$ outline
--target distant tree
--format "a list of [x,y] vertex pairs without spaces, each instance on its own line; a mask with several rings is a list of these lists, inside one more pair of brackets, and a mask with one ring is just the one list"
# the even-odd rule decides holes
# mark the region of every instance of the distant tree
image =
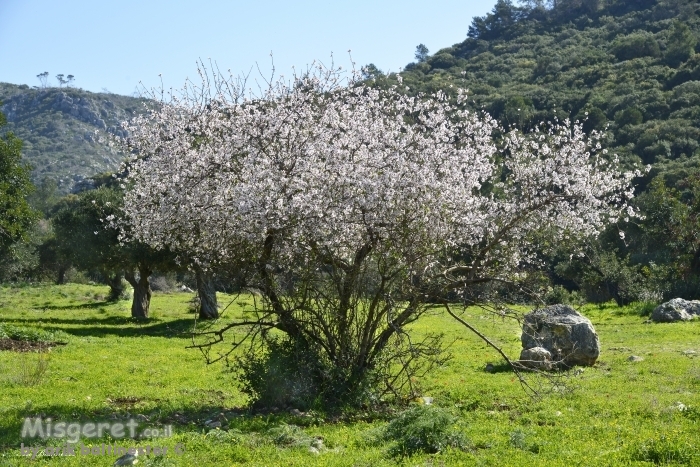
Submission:
[[476,39],[481,39],[488,40],[496,38],[509,31],[518,19],[523,9],[514,6],[511,0],[498,0],[492,11],[483,17],[475,17],[469,28],[468,37]]
[[199,265],[195,263],[194,267],[197,290],[197,295],[199,299],[199,319],[216,319],[219,317],[217,300],[216,295],[216,289],[213,274],[209,271],[205,270]]
[[[22,141],[10,133],[0,134],[0,254],[6,253],[13,244],[26,240],[29,230],[38,217],[38,213],[31,208],[25,198],[35,189],[30,179],[30,167],[21,162]],[[6,125],[6,119],[4,114],[0,112],[0,129]]]
[[66,83],[69,87],[75,79],[74,75],[69,74],[66,78]]
[[544,0],[519,0],[518,3],[523,7],[529,10],[541,9],[545,9],[547,6],[547,2]]
[[684,22],[676,21],[673,25],[670,36],[668,40],[667,47],[665,55],[665,59],[668,64],[673,67],[677,67],[682,63],[688,60],[694,53],[694,49],[697,43],[697,39],[688,25]]
[[419,62],[423,62],[427,60],[429,52],[429,50],[425,45],[421,43],[416,48],[415,55],[415,59]]
[[643,123],[643,114],[639,109],[632,107],[620,112],[615,115],[615,122],[621,127],[627,125],[637,125]]
[[668,187],[662,177],[657,177],[651,184],[650,190],[639,200],[647,217],[643,221],[642,228],[649,239],[648,243],[656,248],[665,250],[666,261],[672,265],[672,269],[676,275],[676,279],[689,280],[691,275],[700,277],[700,239],[697,234],[700,228],[700,174],[696,171],[677,183],[679,189]]
[[374,79],[378,78],[384,75],[384,74],[377,66],[371,63],[362,68],[362,80]]
[[524,128],[531,120],[534,114],[534,108],[531,99],[520,96],[514,96],[507,101],[502,115],[503,118],[507,124],[514,125],[518,128]]
[[594,130],[601,131],[605,129],[607,118],[604,112],[600,109],[596,107],[592,107],[583,111],[583,115],[578,116],[583,123],[583,128],[584,132],[589,133]]
[[646,56],[659,57],[661,53],[658,43],[653,34],[646,32],[637,32],[626,36],[620,37],[613,42],[613,51],[617,58],[622,61]]
[[44,278],[54,273],[56,284],[64,284],[66,279],[66,274],[71,266],[70,259],[63,254],[64,251],[55,236],[50,236],[37,247],[37,253],[39,257],[39,274]]
[[41,85],[41,88],[44,89],[48,87],[48,79],[49,73],[50,72],[46,71],[45,72],[38,74],[37,77],[40,81]]
[[33,208],[42,213],[45,217],[49,217],[51,211],[60,199],[58,192],[58,186],[56,180],[52,178],[44,177],[36,187],[35,191],[29,195],[27,199],[29,203]]
[[67,83],[68,82],[65,78],[63,74],[57,74],[56,77],[59,83],[59,87],[61,87]]
[[59,257],[66,258],[76,267],[86,270],[98,270],[111,288],[110,298],[115,299],[121,294],[121,282],[124,277],[134,288],[131,316],[137,318],[148,318],[150,305],[151,293],[149,278],[155,269],[170,266],[171,256],[165,251],[157,251],[139,242],[121,243],[118,229],[110,228],[110,222],[119,212],[122,201],[121,191],[104,186],[97,189],[84,192],[67,198],[52,220],[59,250]]

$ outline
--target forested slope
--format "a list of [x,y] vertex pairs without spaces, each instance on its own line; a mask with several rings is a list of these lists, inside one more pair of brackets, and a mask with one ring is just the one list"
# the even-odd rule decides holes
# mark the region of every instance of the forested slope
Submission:
[[[557,0],[546,3],[536,0],[517,3],[499,0],[490,14],[473,20],[464,41],[429,55],[423,46],[417,49],[416,60],[401,71],[401,85],[410,93],[444,91],[450,94],[458,88],[469,89],[474,108],[486,110],[506,127],[511,125],[525,129],[556,117],[583,121],[584,130],[607,130],[606,146],[627,165],[651,164],[650,174],[636,181],[639,195],[636,204],[645,217],[611,226],[601,240],[590,244],[582,257],[565,247],[558,257],[550,259],[549,281],[584,292],[590,301],[614,298],[620,303],[681,295],[696,299],[700,293],[700,208],[700,47],[700,3],[688,0]],[[397,74],[385,75],[372,64],[364,69],[367,79],[374,79],[379,86],[398,85]],[[561,290],[552,299],[557,300],[567,293]]]
[[[610,0],[560,0],[550,8],[533,1],[522,7],[500,0],[490,14],[472,21],[466,40],[409,64],[400,73],[410,92],[429,92],[460,87],[470,90],[475,108],[484,109],[504,124],[527,127],[536,122],[564,116],[582,120],[587,117],[585,130],[609,128],[610,139],[608,143],[625,161],[666,166],[673,161],[695,166],[700,152],[700,55],[695,55],[700,35],[700,4],[686,0]],[[379,81],[394,83],[397,75],[383,76],[373,65],[366,71]]]

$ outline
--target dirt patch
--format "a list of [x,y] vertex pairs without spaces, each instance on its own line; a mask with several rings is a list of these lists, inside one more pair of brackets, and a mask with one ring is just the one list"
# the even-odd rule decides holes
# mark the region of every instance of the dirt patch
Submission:
[[38,351],[46,351],[53,347],[64,345],[67,343],[57,342],[27,341],[23,340],[18,340],[7,338],[0,338],[0,351],[6,350],[7,351],[23,352]]
[[132,396],[126,396],[128,397],[123,397],[111,399],[107,399],[115,405],[122,407],[130,407],[135,405],[143,401],[144,399]]

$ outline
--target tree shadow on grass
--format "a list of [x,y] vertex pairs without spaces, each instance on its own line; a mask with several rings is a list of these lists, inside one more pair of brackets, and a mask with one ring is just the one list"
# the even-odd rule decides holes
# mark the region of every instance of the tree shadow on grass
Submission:
[[497,373],[512,373],[513,370],[508,362],[504,361],[499,361],[501,362],[487,364],[487,365],[484,371],[494,374]]
[[127,317],[81,318],[38,318],[19,318],[3,319],[2,322],[12,323],[27,326],[42,323],[42,328],[82,337],[90,336],[101,337],[109,335],[124,337],[155,336],[160,337],[190,337],[194,323],[194,319],[190,318],[162,321],[155,319],[140,320]]
[[[12,408],[3,412],[0,422],[0,452],[19,449],[22,444],[26,446],[41,446],[73,442],[73,439],[47,437],[43,439],[36,432],[34,437],[22,435],[26,420],[34,427],[38,418],[45,435],[47,428],[47,420],[51,419],[52,426],[62,422],[67,424],[106,423],[112,424],[119,423],[124,424],[124,438],[118,439],[110,438],[106,429],[103,436],[99,438],[81,438],[78,443],[98,445],[104,442],[117,446],[122,446],[147,443],[150,439],[141,436],[146,429],[156,429],[163,430],[170,426],[170,434],[175,434],[187,432],[204,433],[217,428],[221,430],[233,430],[240,433],[263,433],[282,424],[292,424],[304,427],[312,426],[319,422],[307,414],[297,415],[287,412],[263,414],[252,414],[247,407],[233,408],[222,405],[226,396],[214,394],[220,392],[201,389],[204,404],[177,409],[157,399],[149,399],[145,397],[116,397],[107,399],[107,405],[93,408],[82,407],[78,405],[46,405],[23,408]],[[125,425],[132,420],[136,423],[134,430],[135,437],[131,438],[131,430]]]
[[106,306],[112,305],[116,302],[112,301],[99,301],[101,302],[96,302],[80,304],[76,305],[43,305],[36,307],[45,310],[57,310],[80,309],[97,309]]

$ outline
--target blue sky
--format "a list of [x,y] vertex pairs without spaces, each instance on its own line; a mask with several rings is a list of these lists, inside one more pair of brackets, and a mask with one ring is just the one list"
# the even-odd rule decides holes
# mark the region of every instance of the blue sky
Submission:
[[132,94],[141,80],[147,88],[161,84],[157,74],[162,73],[165,87],[180,87],[187,77],[196,77],[195,61],[199,58],[216,60],[222,70],[230,69],[236,74],[247,71],[257,63],[264,72],[269,71],[271,51],[278,73],[285,74],[293,65],[299,68],[317,59],[328,63],[332,51],[338,64],[349,65],[348,48],[358,66],[373,63],[384,71],[395,71],[412,61],[416,45],[423,43],[433,52],[463,40],[473,17],[483,15],[493,7],[496,1],[448,0],[419,1],[409,0],[359,0],[334,2],[309,0],[281,1],[167,0],[126,0],[112,1],[90,0],[0,0],[0,82],[39,85],[38,74],[48,70],[51,84],[58,85],[55,77],[58,73],[75,75],[75,86],[95,92],[105,89],[118,94]]

